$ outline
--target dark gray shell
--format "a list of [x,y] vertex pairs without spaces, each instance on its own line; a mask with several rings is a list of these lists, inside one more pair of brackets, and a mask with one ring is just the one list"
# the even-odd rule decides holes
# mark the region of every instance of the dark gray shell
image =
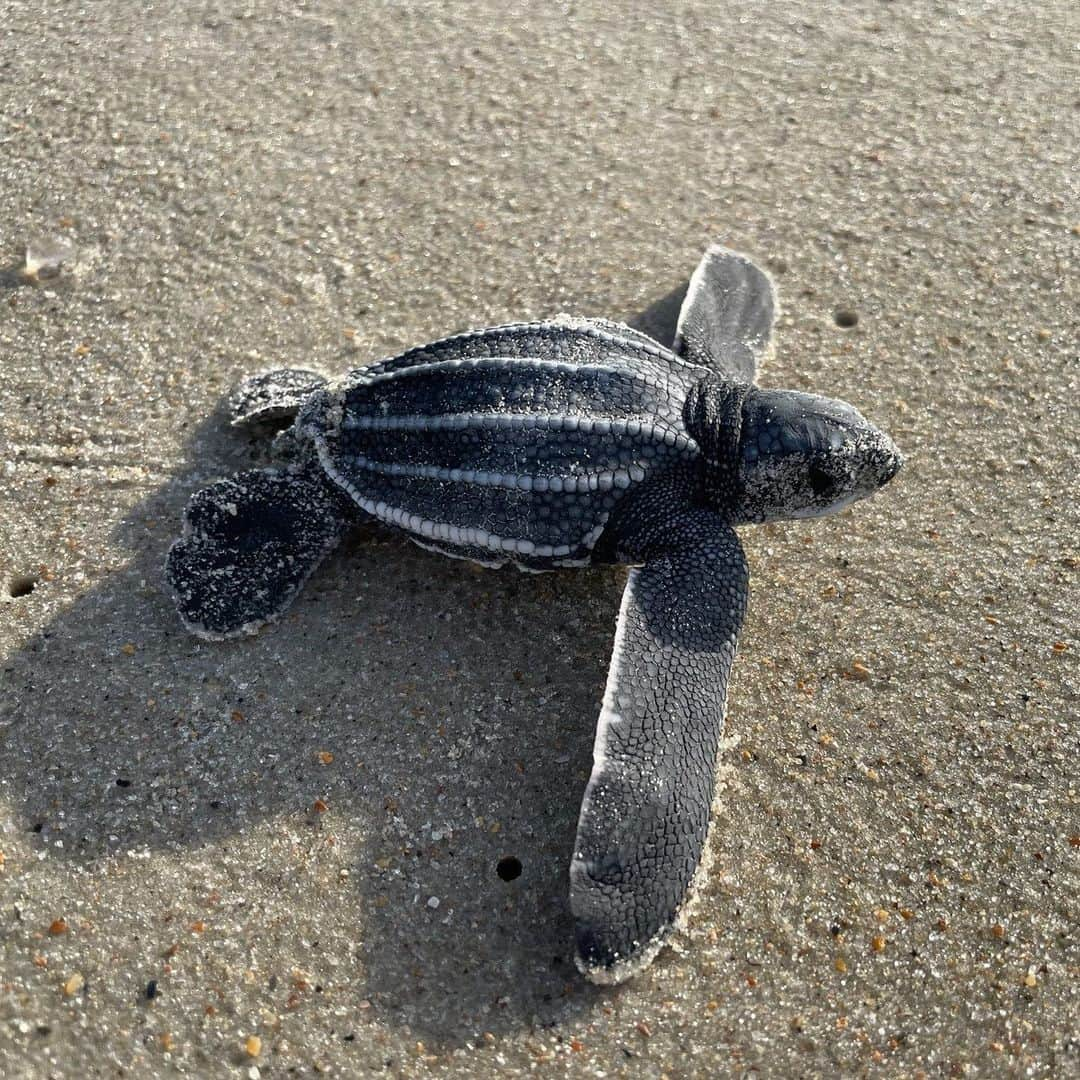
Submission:
[[503,326],[449,338],[350,374],[309,401],[300,418],[301,430],[313,438],[323,467],[364,512],[408,532],[417,542],[447,554],[493,564],[511,561],[529,569],[586,563],[614,508],[627,491],[658,471],[695,458],[699,450],[682,416],[687,393],[705,372],[629,328],[597,320],[563,319],[557,321]]

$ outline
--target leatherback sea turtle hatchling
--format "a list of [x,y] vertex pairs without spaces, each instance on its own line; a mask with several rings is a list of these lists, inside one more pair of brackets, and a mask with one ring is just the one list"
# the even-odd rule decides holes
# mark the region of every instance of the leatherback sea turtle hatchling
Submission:
[[579,968],[596,983],[617,983],[648,965],[685,905],[705,850],[728,680],[747,599],[748,567],[733,525],[834,513],[883,486],[903,462],[893,442],[846,403],[799,392],[760,389],[753,382],[769,346],[776,304],[771,279],[746,257],[713,245],[691,278],[671,349],[624,324],[564,316],[459,334],[329,381],[314,371],[287,368],[245,380],[230,401],[235,425],[296,416],[287,434],[292,460],[278,468],[245,472],[196,493],[187,509],[183,534],[168,553],[166,573],[185,625],[201,638],[218,639],[246,634],[281,616],[317,565],[359,519],[374,518],[436,552],[494,567],[512,564],[530,571],[613,563],[629,566],[570,870],[570,892]]

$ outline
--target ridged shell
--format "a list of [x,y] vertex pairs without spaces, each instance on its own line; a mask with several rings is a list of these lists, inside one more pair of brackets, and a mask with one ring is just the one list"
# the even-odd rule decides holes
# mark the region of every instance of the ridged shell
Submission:
[[309,408],[301,422],[313,436],[325,469],[365,511],[444,553],[495,564],[511,560],[529,568],[586,562],[613,508],[629,489],[655,470],[695,456],[698,449],[682,420],[687,391],[703,373],[633,330],[597,320],[566,320],[498,327],[449,338],[349,374]]

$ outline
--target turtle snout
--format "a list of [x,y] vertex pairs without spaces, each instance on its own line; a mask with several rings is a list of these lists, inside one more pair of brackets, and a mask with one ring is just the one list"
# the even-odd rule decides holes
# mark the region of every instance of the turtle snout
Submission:
[[894,453],[890,457],[882,474],[882,485],[886,484],[897,475],[904,463],[904,459],[902,454],[898,449],[894,449]]
[[880,477],[879,486],[883,486],[895,477],[902,467],[905,459],[902,453],[888,435],[879,432],[881,444],[880,452],[882,456],[882,462],[879,473]]
[[856,459],[861,461],[856,487],[860,498],[873,494],[894,478],[904,463],[903,455],[889,436],[874,426],[867,424],[862,433],[862,438],[855,437]]

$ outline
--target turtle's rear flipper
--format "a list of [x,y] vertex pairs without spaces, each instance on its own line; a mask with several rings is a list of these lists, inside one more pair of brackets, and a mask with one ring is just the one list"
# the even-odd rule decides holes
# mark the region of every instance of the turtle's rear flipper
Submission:
[[749,384],[755,381],[758,369],[768,353],[777,309],[774,287],[770,277],[745,256],[717,245],[708,248],[691,278],[680,312],[673,347],[674,351],[694,363],[709,367],[727,379]]
[[282,368],[253,375],[241,382],[230,396],[228,409],[233,426],[263,423],[295,416],[305,399],[326,384],[327,379],[316,371],[299,368]]
[[186,509],[183,533],[169,551],[164,572],[185,626],[199,637],[217,640],[252,633],[283,614],[317,565],[335,547],[354,518],[350,502],[329,482],[319,467],[311,464],[287,469],[248,471],[197,492]]

